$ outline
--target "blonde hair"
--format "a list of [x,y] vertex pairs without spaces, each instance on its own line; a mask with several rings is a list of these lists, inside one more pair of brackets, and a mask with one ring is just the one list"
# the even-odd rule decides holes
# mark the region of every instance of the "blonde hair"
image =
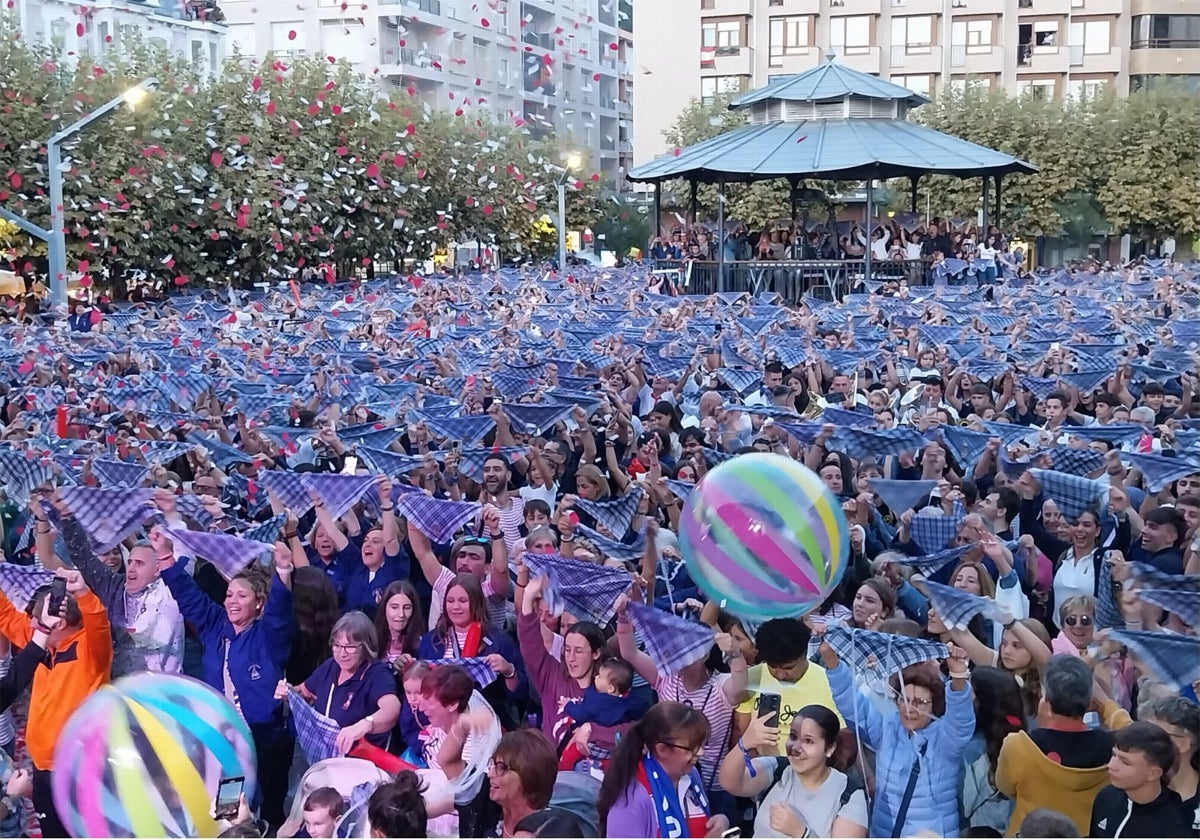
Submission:
[[1096,601],[1094,597],[1090,595],[1075,595],[1064,600],[1058,608],[1058,617],[1060,622],[1064,620],[1069,611],[1076,610],[1084,611],[1094,617],[1096,612]]
[[585,464],[577,469],[576,474],[576,480],[583,478],[597,485],[599,489],[598,496],[599,499],[608,499],[611,495],[611,488],[607,478],[598,467],[592,464]]

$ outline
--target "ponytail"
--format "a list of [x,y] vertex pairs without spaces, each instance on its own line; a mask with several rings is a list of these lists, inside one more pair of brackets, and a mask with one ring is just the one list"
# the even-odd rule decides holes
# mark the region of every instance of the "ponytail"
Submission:
[[620,739],[610,757],[598,797],[597,808],[600,824],[600,837],[607,836],[607,819],[609,811],[616,805],[618,798],[623,796],[630,783],[637,777],[638,767],[648,746],[644,738],[644,719],[639,721]]

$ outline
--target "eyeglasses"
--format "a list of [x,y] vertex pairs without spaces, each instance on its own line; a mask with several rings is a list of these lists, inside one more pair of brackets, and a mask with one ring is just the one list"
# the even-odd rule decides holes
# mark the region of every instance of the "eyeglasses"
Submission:
[[703,751],[703,745],[697,747],[693,747],[669,742],[661,742],[666,746],[676,749],[689,754],[693,760],[699,757]]
[[356,643],[348,644],[340,644],[334,643],[330,645],[333,652],[352,653],[358,650],[360,646]]
[[493,758],[489,760],[487,767],[487,772],[493,773],[497,776],[504,776],[510,771],[511,767],[505,762]]
[[1093,621],[1092,617],[1087,615],[1082,615],[1078,616],[1072,615],[1064,617],[1064,622],[1067,626],[1074,627],[1077,625],[1088,627],[1092,625]]
[[928,709],[932,704],[932,700],[925,698],[910,698],[905,695],[902,695],[897,698],[897,703],[904,703],[905,705],[912,706],[919,709]]

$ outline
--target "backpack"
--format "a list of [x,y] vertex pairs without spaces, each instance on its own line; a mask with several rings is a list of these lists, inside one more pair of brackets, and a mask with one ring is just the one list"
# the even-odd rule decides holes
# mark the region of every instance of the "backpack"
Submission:
[[[771,790],[781,781],[785,772],[789,767],[788,758],[778,755],[773,776],[770,783],[757,798],[758,806],[762,804]],[[844,808],[854,793],[864,790],[864,785],[856,774],[846,773],[847,780],[845,788],[841,795],[838,811]]]

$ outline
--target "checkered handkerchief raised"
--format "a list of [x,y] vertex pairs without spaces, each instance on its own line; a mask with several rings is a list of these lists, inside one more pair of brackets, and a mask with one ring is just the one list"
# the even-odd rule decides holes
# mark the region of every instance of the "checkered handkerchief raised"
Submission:
[[618,540],[626,534],[630,527],[644,493],[640,485],[633,485],[623,496],[597,501],[591,501],[580,498],[576,503],[580,509],[594,517],[597,523],[607,528],[613,536]]
[[914,429],[902,428],[872,431],[848,427],[840,427],[837,432],[833,444],[835,448],[839,445],[850,456],[857,459],[870,458],[881,460],[889,456],[897,456],[918,451],[928,445],[928,440]]
[[436,417],[424,411],[422,417],[425,424],[437,437],[460,441],[466,449],[475,446],[495,427],[495,422],[489,415],[472,415],[464,417]]
[[661,610],[632,601],[628,606],[628,615],[644,645],[647,654],[661,674],[676,674],[683,668],[707,656],[714,643],[714,631],[706,625],[676,617]]
[[1181,589],[1143,589],[1137,591],[1138,596],[1142,601],[1155,605],[1168,612],[1175,614],[1188,626],[1194,628],[1200,626],[1200,591]]
[[604,536],[592,529],[580,524],[575,529],[578,536],[586,538],[594,544],[598,551],[609,558],[624,561],[635,561],[642,557],[645,551],[645,538],[640,534],[633,544],[626,544]]
[[932,577],[950,563],[959,559],[972,546],[966,545],[949,548],[936,553],[920,557],[904,557],[903,564],[918,570],[926,577]]
[[402,453],[359,445],[355,448],[355,452],[367,468],[374,472],[396,478],[420,468],[423,462],[423,456],[413,456]]
[[103,553],[111,549],[136,530],[157,511],[152,502],[152,489],[108,489],[84,487],[72,487],[59,489],[59,498],[69,509],[82,529],[88,536],[96,553]]
[[937,486],[937,480],[904,480],[870,479],[869,484],[871,489],[884,503],[892,512],[898,515],[916,506],[932,492]]
[[957,534],[957,530],[961,517],[944,515],[943,513],[932,512],[928,513],[922,512],[913,516],[910,525],[910,533],[912,540],[922,551],[932,554],[940,552],[948,547]]
[[243,531],[240,535],[242,539],[250,541],[273,545],[278,539],[286,522],[286,514],[282,513],[274,516]]
[[175,497],[176,508],[181,516],[195,523],[203,529],[208,529],[216,517],[204,507],[202,499],[197,494],[182,494]]
[[298,741],[304,754],[310,765],[339,755],[336,745],[336,739],[342,728],[334,721],[319,712],[305,701],[294,688],[288,692],[288,704]]
[[396,513],[404,517],[435,543],[447,543],[451,541],[458,530],[480,513],[482,505],[472,502],[434,499],[421,493],[406,493],[396,500]]
[[1004,616],[1004,608],[993,599],[979,596],[925,579],[918,586],[927,596],[945,626],[952,629],[966,629],[970,621],[977,615],[981,614],[990,619],[999,620]]
[[946,659],[950,654],[946,644],[929,640],[901,636],[893,634],[846,627],[832,624],[825,632],[824,639],[841,659],[855,672],[872,672],[881,678],[885,679],[911,665],[926,661]]
[[149,467],[142,464],[108,460],[97,459],[92,461],[92,472],[97,476],[104,487],[119,487],[134,488],[142,486],[149,473]]
[[593,621],[601,626],[606,626],[615,613],[614,605],[617,597],[628,590],[631,584],[628,571],[567,559],[557,555],[535,554],[527,551],[522,558],[525,565],[534,573],[548,577],[553,592],[547,592],[548,606],[554,599],[575,615]]
[[486,689],[490,684],[496,681],[497,675],[484,658],[474,657],[475,658],[443,659],[428,661],[427,664],[434,668],[442,666],[457,666],[463,668],[472,678],[480,690]]
[[1200,575],[1174,575],[1166,573],[1151,564],[1134,560],[1130,565],[1133,577],[1143,583],[1147,588],[1158,589],[1176,589],[1188,591],[1200,591]]
[[252,541],[236,536],[224,534],[188,530],[180,528],[167,528],[167,532],[173,541],[183,548],[187,554],[209,560],[226,580],[230,580],[265,553],[273,550],[273,544]]
[[375,475],[345,475],[309,472],[301,474],[301,482],[305,488],[320,497],[335,520],[343,515],[367,493],[375,489],[377,481]]
[[257,482],[261,487],[261,493],[265,499],[272,491],[284,506],[298,518],[302,517],[315,505],[303,480],[305,474],[280,470],[261,470]]
[[1191,459],[1141,453],[1122,453],[1121,458],[1143,474],[1146,480],[1146,490],[1152,493],[1159,493],[1177,479],[1200,472],[1200,466]]
[[1082,449],[1059,446],[1050,449],[1051,462],[1053,470],[1083,477],[1104,467],[1104,460],[1102,455],[1089,449]]
[[949,449],[957,464],[965,469],[975,464],[986,449],[987,443],[991,435],[960,427],[943,425],[938,427],[939,432],[943,442]]
[[1159,631],[1138,631],[1113,629],[1108,638],[1126,646],[1137,659],[1161,681],[1176,691],[1181,691],[1200,678],[1200,638]]
[[572,406],[552,403],[548,404],[503,403],[502,407],[509,419],[514,430],[532,435],[539,435],[552,428],[556,423],[565,418],[572,412]]
[[1107,474],[1098,479],[1090,479],[1051,470],[1039,469],[1030,469],[1030,473],[1041,485],[1043,493],[1055,501],[1066,518],[1073,520],[1090,508],[1103,509],[1107,504],[1109,482]]
[[237,464],[248,464],[253,463],[254,459],[243,451],[218,439],[207,437],[196,432],[189,434],[189,441],[195,445],[204,447],[210,454],[212,462],[224,471],[228,471]]
[[3,561],[0,565],[0,591],[18,611],[24,611],[39,587],[50,583],[55,574],[39,566],[24,566]]
[[52,480],[52,473],[49,465],[32,451],[0,449],[0,484],[4,484],[9,497],[22,505],[27,504],[30,492],[40,486]]

